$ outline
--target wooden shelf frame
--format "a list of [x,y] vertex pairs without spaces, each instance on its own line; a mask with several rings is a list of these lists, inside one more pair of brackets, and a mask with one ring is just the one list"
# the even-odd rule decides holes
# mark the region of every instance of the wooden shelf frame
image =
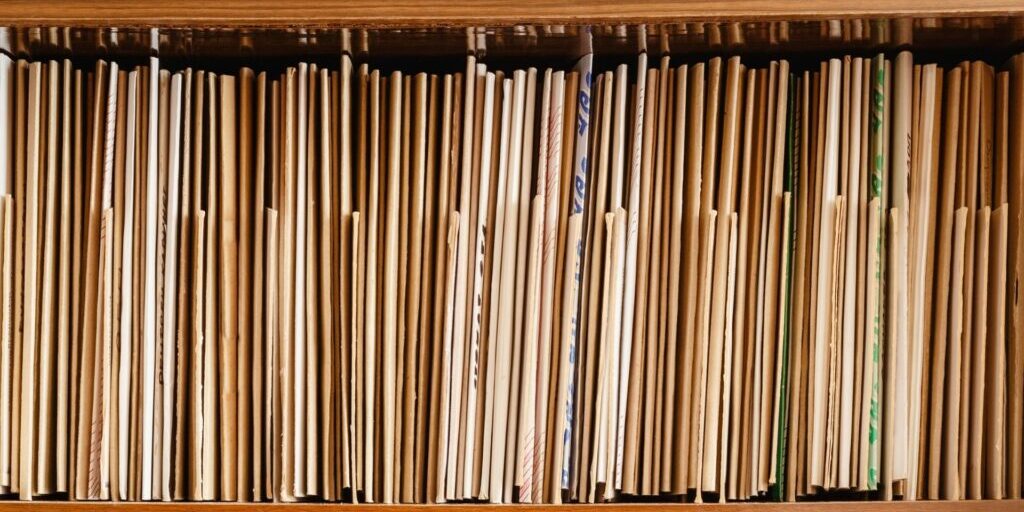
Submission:
[[[158,29],[251,29],[286,30],[299,28],[396,30],[401,29],[436,29],[453,31],[470,27],[510,27],[522,25],[607,26],[703,22],[707,23],[900,19],[920,20],[953,18],[1010,19],[1024,30],[1024,0],[532,0],[77,0],[3,0],[0,4],[0,26],[18,29],[61,27],[102,30],[112,28],[139,30]],[[157,512],[305,512],[373,510],[383,512],[486,512],[502,508],[523,512],[550,512],[560,510],[583,512],[725,511],[732,512],[1024,512],[1024,500],[944,501],[879,501],[703,504],[641,503],[542,505],[497,505],[475,504],[408,505],[304,503],[150,502],[146,503],[45,501],[0,501],[0,512],[103,512],[137,510]]]
[[174,503],[152,502],[141,503],[127,502],[118,503],[104,502],[56,502],[48,501],[0,503],[0,512],[107,512],[135,510],[150,512],[366,512],[495,512],[501,510],[520,512],[550,512],[560,510],[568,512],[804,512],[1018,512],[1024,509],[1024,500],[977,500],[973,501],[943,501],[881,502],[877,501],[831,502],[692,504],[674,504],[660,503],[528,505],[449,504],[427,505],[405,505],[297,503],[282,504],[264,503]]
[[700,21],[804,20],[855,18],[944,17],[968,16],[975,17],[1016,16],[1024,14],[1024,3],[1019,0],[624,0],[393,0],[148,0],[53,0],[6,0],[0,4],[0,20],[7,26],[146,27],[240,28],[245,27],[315,27],[388,28],[453,26],[506,26],[524,24],[608,25]]

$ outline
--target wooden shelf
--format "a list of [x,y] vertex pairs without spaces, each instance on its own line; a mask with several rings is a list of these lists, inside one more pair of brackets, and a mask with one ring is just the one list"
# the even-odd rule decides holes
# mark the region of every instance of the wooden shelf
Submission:
[[[1018,49],[1024,40],[1024,0],[428,0],[28,0],[0,0],[0,27],[13,29],[3,50],[16,55],[139,56],[152,52],[171,57],[325,56],[348,50],[358,57],[426,56],[449,57],[488,49],[493,57],[541,55],[547,58],[576,56],[584,26],[629,26],[620,33],[593,32],[590,42],[605,55],[620,55],[648,48],[652,51],[781,50],[896,47],[906,45],[927,49],[982,47],[1003,51]],[[0,512],[108,512],[134,510],[161,512],[232,512],[317,511],[447,512],[492,511],[502,507],[521,512],[586,511],[652,512],[656,511],[803,512],[1024,512],[1024,500],[999,501],[831,502],[695,504],[639,503],[498,506],[482,504],[406,505],[298,503],[128,503],[39,501],[32,502],[0,501]],[[864,41],[833,36],[826,26],[830,20],[919,20],[925,23],[876,30],[886,38],[873,37],[873,27],[859,27]],[[744,25],[740,27],[712,27],[721,41],[714,47],[703,31],[696,33],[649,30],[641,25],[671,26],[687,22]],[[570,27],[568,31],[525,33],[509,27],[521,25]],[[787,22],[787,41],[777,42],[777,22]],[[121,46],[109,43],[112,28],[117,28]],[[306,29],[322,29],[315,43],[309,39]],[[368,29],[365,34],[352,34],[342,29]],[[928,20],[949,20],[949,28]],[[154,36],[150,28],[164,29]],[[60,32],[56,28],[84,30]],[[471,34],[465,27],[480,28]]]
[[0,20],[10,26],[139,27],[338,27],[363,27],[504,26],[520,24],[626,24],[697,21],[792,20],[864,18],[984,16],[988,17],[1024,14],[1024,3],[1019,0],[642,0],[628,2],[621,0],[478,0],[454,2],[447,0],[297,0],[293,1],[267,0],[110,0],[106,1],[72,0],[41,2],[37,0],[6,0],[0,4]]
[[291,504],[249,503],[148,503],[72,502],[0,502],[0,512],[23,512],[34,511],[61,512],[107,512],[132,510],[162,512],[323,512],[327,510],[342,512],[372,511],[377,512],[485,512],[506,509],[522,512],[551,512],[555,510],[565,510],[573,512],[653,512],[660,511],[683,512],[1018,512],[1024,509],[1024,500],[974,501],[859,502],[742,503],[714,504],[676,504],[654,503],[645,504],[551,505],[497,505],[475,504],[409,505],[295,503]]

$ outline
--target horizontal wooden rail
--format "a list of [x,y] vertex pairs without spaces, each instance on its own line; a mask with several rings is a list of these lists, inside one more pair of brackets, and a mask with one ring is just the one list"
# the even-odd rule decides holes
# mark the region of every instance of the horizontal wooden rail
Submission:
[[800,20],[811,19],[982,16],[1024,15],[1024,3],[1019,0],[596,0],[471,0],[456,2],[445,0],[167,0],[6,0],[0,3],[0,25],[14,26],[133,27],[318,27],[334,26],[360,27],[505,26],[519,24],[571,24],[672,23],[685,21]]
[[657,511],[680,512],[981,512],[1018,512],[1024,509],[1024,500],[979,501],[903,501],[881,502],[873,501],[837,502],[756,503],[700,504],[631,503],[627,504],[567,505],[498,505],[476,504],[408,505],[295,503],[289,504],[254,503],[121,503],[99,502],[0,502],[0,512],[117,512],[126,511],[151,512],[278,512],[399,512],[492,512],[499,509],[508,509],[517,512],[549,512],[562,510],[574,512],[653,512]]

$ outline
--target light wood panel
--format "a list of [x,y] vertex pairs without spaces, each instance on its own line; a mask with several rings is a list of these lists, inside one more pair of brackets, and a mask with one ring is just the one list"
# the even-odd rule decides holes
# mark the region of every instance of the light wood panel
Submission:
[[541,24],[547,23],[576,24],[661,23],[667,22],[784,19],[833,19],[853,17],[903,17],[996,16],[1024,13],[1024,2],[1012,0],[839,0],[640,0],[629,2],[618,0],[480,0],[457,2],[442,0],[397,1],[361,0],[299,0],[287,2],[276,0],[110,0],[106,1],[72,0],[41,2],[34,0],[8,0],[0,3],[0,19],[10,26],[151,27],[187,26],[192,27],[301,26],[400,27]]
[[561,510],[575,512],[605,512],[613,510],[617,512],[871,512],[1016,512],[1024,509],[1024,500],[1006,500],[1002,501],[987,501],[847,502],[750,503],[706,504],[678,504],[652,503],[648,504],[560,505],[499,505],[465,504],[421,505],[388,505],[366,504],[356,505],[297,503],[288,504],[218,503],[140,503],[52,502],[12,502],[0,504],[0,512],[120,512],[124,511],[155,512],[322,512],[329,510],[333,512],[491,512],[504,509],[520,512],[552,512]]

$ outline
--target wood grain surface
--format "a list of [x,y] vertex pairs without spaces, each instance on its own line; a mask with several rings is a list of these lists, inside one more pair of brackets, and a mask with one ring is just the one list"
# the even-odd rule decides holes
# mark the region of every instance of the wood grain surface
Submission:
[[993,501],[989,500],[974,501],[848,502],[750,503],[706,504],[677,504],[655,503],[644,504],[550,505],[498,505],[476,504],[407,505],[295,503],[285,504],[257,503],[152,503],[66,502],[0,502],[0,512],[119,512],[124,511],[161,512],[321,512],[329,510],[333,512],[483,512],[505,509],[520,512],[549,512],[559,510],[569,510],[573,512],[653,512],[657,511],[680,512],[910,512],[1012,512],[1024,510],[1024,500]]
[[573,24],[659,23],[700,20],[705,21],[785,19],[832,19],[856,17],[903,17],[995,16],[1024,14],[1024,3],[1019,0],[774,0],[637,0],[630,2],[618,0],[473,0],[458,2],[442,0],[297,0],[293,1],[267,0],[58,0],[46,2],[35,0],[7,0],[0,3],[0,19],[6,26],[143,27],[287,27],[291,26],[404,27],[540,24],[548,23]]

